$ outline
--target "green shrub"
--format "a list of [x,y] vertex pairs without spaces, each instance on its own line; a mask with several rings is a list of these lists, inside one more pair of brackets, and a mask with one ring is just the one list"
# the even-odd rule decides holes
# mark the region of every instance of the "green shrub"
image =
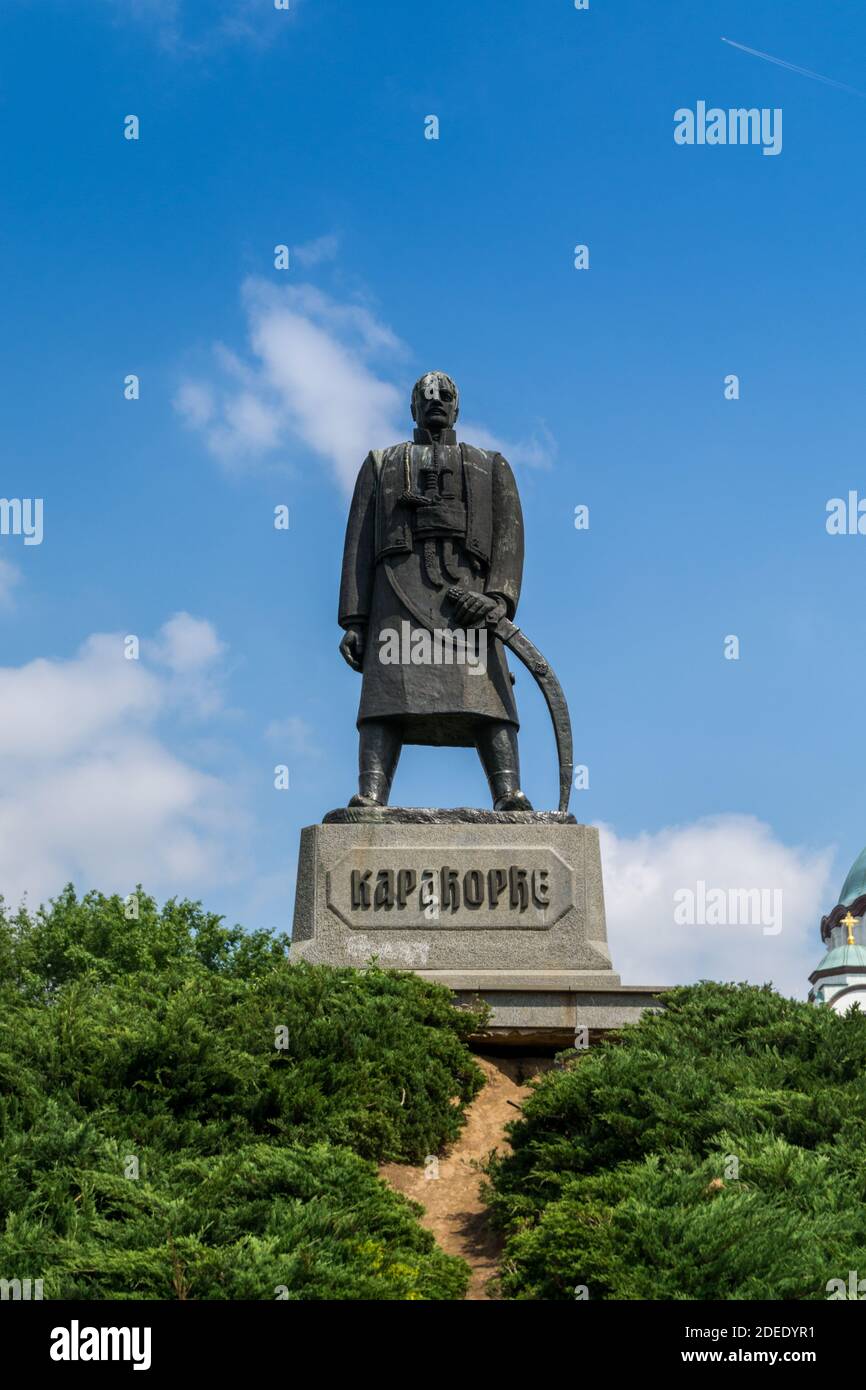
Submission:
[[511,1298],[573,1299],[577,1286],[586,1286],[590,1299],[823,1299],[828,1280],[866,1269],[866,1018],[856,1011],[846,1017],[776,995],[769,987],[702,984],[666,995],[666,1008],[584,1054],[574,1054],[536,1083],[519,1120],[509,1128],[514,1153],[490,1165],[488,1197],[494,1219],[507,1234],[502,1290]]
[[468,1268],[440,1251],[415,1219],[418,1208],[393,1192],[375,1175],[376,1160],[419,1162],[455,1139],[483,1077],[463,1041],[480,1019],[453,1009],[448,992],[416,977],[372,968],[363,972],[289,963],[286,938],[228,928],[197,904],[169,902],[161,909],[139,889],[137,918],[127,919],[122,900],[91,893],[78,902],[71,887],[45,910],[0,915],[0,1276],[43,1279],[46,1298],[274,1298],[279,1287],[287,1298],[461,1298]]

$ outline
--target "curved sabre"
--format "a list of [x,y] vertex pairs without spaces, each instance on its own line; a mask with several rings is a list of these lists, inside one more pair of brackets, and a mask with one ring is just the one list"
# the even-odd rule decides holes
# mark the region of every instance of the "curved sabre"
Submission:
[[540,652],[518,627],[506,618],[502,618],[491,630],[527,667],[542,691],[551,716],[557,748],[559,766],[560,812],[567,812],[569,803],[573,771],[573,739],[569,712],[563,691],[552,669]]
[[[552,719],[559,764],[559,813],[567,813],[573,774],[573,740],[570,718],[564,694],[555,673],[540,652],[518,627],[504,616],[499,622],[488,627],[518,658],[528,669],[542,691]],[[407,609],[426,629],[431,630],[431,620],[405,592],[391,566],[386,559],[384,567],[393,591]],[[445,595],[454,601],[465,592],[460,585],[451,585]]]
[[[559,769],[559,812],[567,814],[573,775],[573,736],[567,703],[558,679],[549,664],[537,648],[514,623],[504,617],[490,629],[519,659],[528,669],[541,689],[551,716],[557,749]],[[451,586],[447,595],[453,600],[461,596],[461,586]]]

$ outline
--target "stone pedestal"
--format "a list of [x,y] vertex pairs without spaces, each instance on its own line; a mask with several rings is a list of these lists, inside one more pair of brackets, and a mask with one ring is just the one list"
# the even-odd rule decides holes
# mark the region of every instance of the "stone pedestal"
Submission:
[[643,1008],[657,1005],[656,990],[623,986],[612,966],[607,942],[598,831],[560,813],[386,808],[375,811],[343,809],[302,830],[291,956],[313,962],[363,968],[374,956],[380,966],[407,969],[451,988],[459,1004],[480,997],[493,1007],[489,1037],[509,1041],[549,1041],[568,1045],[582,1027],[589,1034],[637,1019]]

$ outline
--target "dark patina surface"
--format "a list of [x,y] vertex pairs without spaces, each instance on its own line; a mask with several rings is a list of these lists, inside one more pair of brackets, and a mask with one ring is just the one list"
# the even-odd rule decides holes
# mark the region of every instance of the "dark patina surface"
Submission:
[[559,812],[567,812],[572,766],[571,732],[566,703],[552,669],[514,622],[520,594],[524,549],[523,517],[514,476],[503,455],[458,441],[454,428],[460,408],[456,384],[443,373],[430,372],[417,382],[412,394],[414,439],[369,453],[357,478],[346,530],[338,619],[345,632],[339,648],[347,663],[363,677],[357,722],[359,731],[359,791],[350,801],[350,810],[386,808],[402,744],[477,747],[497,812],[529,812],[533,809],[520,787],[517,710],[505,652],[506,646],[529,668],[545,696],[553,720],[560,765]]

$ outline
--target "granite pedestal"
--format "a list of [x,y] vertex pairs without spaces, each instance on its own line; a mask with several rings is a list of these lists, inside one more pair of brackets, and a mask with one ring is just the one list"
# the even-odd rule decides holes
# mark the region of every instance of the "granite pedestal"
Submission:
[[291,959],[363,968],[374,958],[380,966],[409,970],[451,988],[459,1005],[481,998],[493,1008],[486,1037],[511,1042],[572,1042],[582,1028],[590,1035],[637,1019],[644,1008],[658,1006],[657,989],[623,986],[611,963],[607,940],[598,831],[568,815],[551,812],[495,812],[461,808],[451,811],[414,808],[345,809],[329,813],[322,824],[306,827],[301,835]]

